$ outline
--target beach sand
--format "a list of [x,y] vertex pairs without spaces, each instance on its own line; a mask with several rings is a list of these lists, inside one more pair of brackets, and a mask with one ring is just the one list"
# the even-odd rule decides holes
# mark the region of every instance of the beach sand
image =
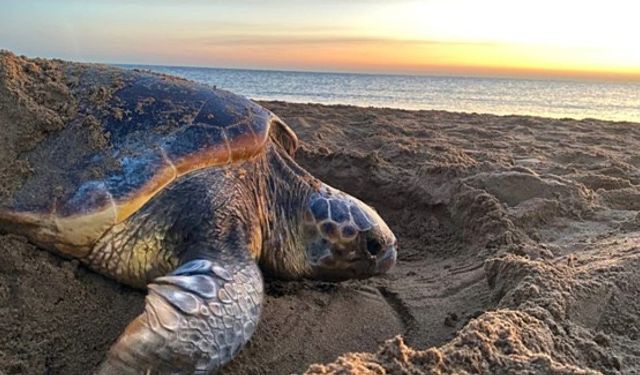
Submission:
[[[263,102],[295,130],[303,143],[296,157],[300,164],[322,180],[356,196],[377,208],[399,238],[399,263],[387,276],[335,284],[308,281],[294,282],[269,281],[263,317],[254,337],[238,358],[223,370],[224,374],[349,373],[395,374],[448,373],[627,373],[640,372],[640,171],[640,124],[513,116]],[[97,367],[111,343],[142,308],[145,293],[118,284],[92,272],[75,262],[43,252],[16,235],[0,235],[0,373],[88,374]],[[59,128],[43,108],[57,112],[65,97],[64,90],[44,101],[28,93],[46,91],[57,85],[30,91],[30,81],[7,89],[7,72],[0,71],[0,106],[32,105],[39,109],[16,134],[12,116],[1,118],[0,161],[15,164],[0,168],[1,188],[8,190],[29,170],[28,162],[15,163],[20,154],[11,138],[41,136]]]

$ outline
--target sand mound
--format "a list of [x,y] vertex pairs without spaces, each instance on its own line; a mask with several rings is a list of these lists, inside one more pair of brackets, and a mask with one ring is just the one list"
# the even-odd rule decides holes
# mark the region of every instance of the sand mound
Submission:
[[[38,143],[44,139],[48,133],[63,128],[66,119],[70,117],[76,109],[76,103],[72,100],[67,86],[64,81],[62,68],[58,62],[46,60],[29,60],[17,57],[7,52],[0,51],[0,122],[3,134],[0,140],[0,199],[10,195],[21,185],[22,181],[29,172],[29,161],[19,158],[20,154],[31,149]],[[20,124],[17,126],[8,126],[8,124]]]
[[633,244],[638,240],[636,235],[623,240],[604,257],[597,251],[584,253],[568,262],[546,263],[512,255],[490,260],[486,264],[487,278],[499,302],[495,310],[485,313],[469,322],[453,339],[440,347],[423,350],[409,348],[400,337],[388,341],[375,353],[353,353],[342,356],[330,365],[313,365],[308,369],[307,374],[326,374],[339,372],[380,374],[389,373],[419,374],[432,372],[437,373],[567,373],[576,374],[617,373],[623,370],[630,373],[639,371],[636,349],[630,343],[637,339],[640,314],[640,306],[635,297],[640,284],[636,278],[640,252]]
[[[251,343],[223,373],[351,373],[392,374],[451,373],[639,373],[640,270],[638,194],[640,159],[628,151],[640,149],[640,127],[635,124],[454,113],[267,102],[263,104],[285,119],[303,140],[298,161],[318,177],[375,205],[397,235],[400,247],[398,267],[384,277],[338,284],[268,281],[264,316]],[[35,248],[18,237],[4,234],[0,241],[0,373],[86,374],[93,370],[123,326],[142,309],[143,293],[116,284],[77,265]],[[26,148],[62,128],[59,122],[49,126],[40,116],[62,117],[60,103],[37,98],[57,98],[54,71],[31,82],[16,74],[0,83],[2,108],[29,105],[31,110],[3,111],[0,118],[6,147],[0,147],[0,160],[21,160],[14,140],[26,137]],[[19,182],[21,172],[3,171],[3,189],[10,191]],[[26,71],[29,62],[22,59],[16,71]],[[10,82],[21,82],[9,95]]]

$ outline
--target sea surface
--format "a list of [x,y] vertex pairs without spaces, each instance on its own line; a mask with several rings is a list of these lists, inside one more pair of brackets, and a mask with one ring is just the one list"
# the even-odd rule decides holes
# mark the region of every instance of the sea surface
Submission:
[[610,120],[640,122],[640,82],[627,83],[594,81],[544,80],[424,76],[276,71],[133,65],[124,65],[128,68],[145,69],[178,76],[212,85],[258,100],[277,100],[306,103],[311,102],[329,104],[349,104],[363,106],[487,113],[502,115],[514,114],[564,118],[594,118]]

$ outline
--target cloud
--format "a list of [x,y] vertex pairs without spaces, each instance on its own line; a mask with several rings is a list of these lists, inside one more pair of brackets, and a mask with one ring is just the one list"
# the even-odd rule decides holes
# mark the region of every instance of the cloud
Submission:
[[448,41],[421,39],[412,39],[356,36],[322,35],[295,35],[280,33],[269,35],[261,34],[237,34],[217,35],[201,37],[184,37],[183,41],[189,41],[195,43],[201,43],[208,46],[235,45],[241,46],[244,45],[343,45],[348,44],[371,45],[412,45],[425,47],[430,46],[495,46],[497,43],[486,42]]

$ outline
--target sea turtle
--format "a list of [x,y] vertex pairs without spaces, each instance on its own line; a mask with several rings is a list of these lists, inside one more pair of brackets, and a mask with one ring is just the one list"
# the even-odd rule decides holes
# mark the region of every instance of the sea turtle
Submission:
[[64,82],[74,103],[61,129],[52,131],[23,157],[31,163],[32,172],[0,207],[0,230],[20,234],[41,247],[78,260],[90,268],[127,285],[148,289],[145,310],[132,321],[113,345],[98,372],[103,374],[152,373],[211,373],[232,359],[247,342],[258,324],[263,298],[263,272],[281,279],[307,278],[332,281],[373,276],[388,271],[396,261],[396,237],[374,209],[357,199],[317,180],[293,160],[299,139],[279,117],[248,99],[202,84],[150,72],[95,65],[60,63]]

